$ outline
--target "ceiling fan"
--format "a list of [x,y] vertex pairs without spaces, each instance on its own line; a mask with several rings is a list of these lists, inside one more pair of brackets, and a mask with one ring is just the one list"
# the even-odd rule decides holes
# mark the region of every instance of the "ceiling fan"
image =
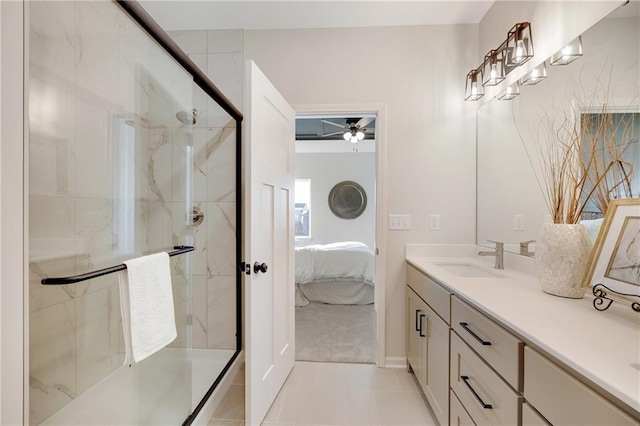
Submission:
[[345,140],[355,144],[359,141],[364,139],[366,130],[366,126],[374,120],[374,117],[365,117],[361,118],[346,118],[346,124],[341,124],[326,120],[321,120],[321,122],[338,127],[342,128],[343,130],[323,135],[322,137],[327,137],[342,134]]

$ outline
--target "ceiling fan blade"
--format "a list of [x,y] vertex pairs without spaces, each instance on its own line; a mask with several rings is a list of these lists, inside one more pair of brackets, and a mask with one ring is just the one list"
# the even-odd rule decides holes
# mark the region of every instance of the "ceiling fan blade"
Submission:
[[325,120],[321,120],[321,122],[338,127],[343,128],[348,128],[344,125],[340,124]]
[[363,117],[356,123],[356,127],[361,127],[359,128],[365,127],[374,120],[375,117]]
[[321,136],[323,137],[327,137],[331,136],[340,135],[344,134],[344,131],[338,131],[340,132],[329,133],[331,134],[325,134]]

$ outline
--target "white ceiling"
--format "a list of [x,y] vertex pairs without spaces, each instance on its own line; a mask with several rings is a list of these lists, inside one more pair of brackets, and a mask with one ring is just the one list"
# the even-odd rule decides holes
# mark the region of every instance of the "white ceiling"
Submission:
[[415,0],[411,1],[395,0],[380,0],[376,1],[360,0],[326,0],[322,1],[312,0],[271,1],[267,0],[248,1],[240,0],[202,0],[198,1],[184,0],[139,0],[139,2],[166,31],[217,29],[287,29],[423,25],[478,24],[492,4],[494,0]]

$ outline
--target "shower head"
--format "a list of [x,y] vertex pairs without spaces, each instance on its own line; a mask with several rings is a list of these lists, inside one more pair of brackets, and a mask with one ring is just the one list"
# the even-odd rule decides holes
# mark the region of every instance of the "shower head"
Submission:
[[184,111],[180,111],[176,113],[176,118],[181,122],[186,125],[192,125],[196,124],[196,118],[198,114],[198,113],[197,109],[193,109],[192,112]]

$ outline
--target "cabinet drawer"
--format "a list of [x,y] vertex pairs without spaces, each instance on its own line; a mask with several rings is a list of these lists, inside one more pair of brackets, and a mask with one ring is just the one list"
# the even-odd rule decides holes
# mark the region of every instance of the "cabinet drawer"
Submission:
[[449,424],[452,426],[475,426],[475,424],[458,399],[454,392],[450,390],[450,420]]
[[449,324],[450,318],[450,296],[451,294],[434,281],[429,278],[411,265],[407,265],[407,281],[409,286],[424,300],[428,303],[435,312]]
[[550,424],[539,415],[530,405],[525,402],[522,408],[522,426],[550,426]]
[[453,329],[512,386],[518,391],[522,391],[522,360],[524,343],[508,332],[481,313],[454,296],[451,305],[451,324]]
[[450,382],[451,388],[476,424],[513,425],[520,425],[520,416],[522,397],[515,392],[467,345],[463,341],[456,333],[451,331],[451,345]]
[[555,365],[531,348],[526,347],[524,351],[524,397],[550,422],[557,425],[568,424],[593,425],[637,425],[634,421],[586,386]]

